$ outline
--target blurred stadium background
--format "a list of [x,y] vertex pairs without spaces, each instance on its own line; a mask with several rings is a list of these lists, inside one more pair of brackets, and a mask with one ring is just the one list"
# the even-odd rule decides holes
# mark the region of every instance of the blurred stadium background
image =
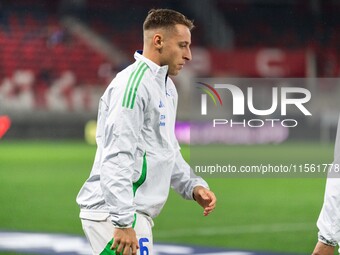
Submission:
[[[196,27],[192,35],[193,60],[175,80],[180,96],[178,119],[183,122],[189,119],[190,113],[187,102],[193,77],[294,78],[337,78],[340,73],[340,2],[335,0],[151,0],[113,0],[0,0],[0,115],[9,115],[13,125],[0,141],[0,230],[68,233],[82,235],[75,198],[80,187],[89,173],[94,155],[95,147],[84,142],[86,124],[96,118],[98,100],[106,87],[117,72],[133,61],[133,52],[142,47],[142,23],[149,9],[165,7],[175,9],[182,12],[195,21]],[[315,224],[322,202],[325,179],[304,178],[298,179],[208,179],[219,198],[219,205],[214,215],[206,219],[200,218],[200,209],[192,203],[185,202],[172,193],[162,215],[155,222],[155,241],[202,245],[237,249],[284,252],[295,254],[306,254],[311,252],[316,241],[317,230]],[[242,162],[245,155],[253,155],[249,161],[260,162],[262,157],[270,157],[273,163],[279,162],[287,151],[300,157],[302,163],[316,158],[323,163],[332,163],[335,132],[339,110],[335,104],[339,99],[340,87],[335,82],[316,84],[311,82],[306,85],[317,99],[313,101],[313,121],[304,120],[303,128],[288,136],[279,154],[271,154],[272,144],[230,145],[230,156]],[[183,143],[183,154],[189,160],[189,148]],[[271,94],[263,88],[264,98]]]

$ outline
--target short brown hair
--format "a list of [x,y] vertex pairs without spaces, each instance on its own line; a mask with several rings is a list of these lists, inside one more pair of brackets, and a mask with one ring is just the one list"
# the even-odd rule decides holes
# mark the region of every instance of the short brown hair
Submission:
[[182,14],[176,11],[169,9],[151,9],[148,13],[143,25],[143,31],[147,30],[159,28],[167,28],[172,27],[178,24],[184,25],[190,29],[188,30],[192,30],[194,28],[193,21],[190,20]]

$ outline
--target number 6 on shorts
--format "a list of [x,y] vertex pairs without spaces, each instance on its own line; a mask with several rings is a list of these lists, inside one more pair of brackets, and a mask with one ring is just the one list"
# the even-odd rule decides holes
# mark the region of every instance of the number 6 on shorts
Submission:
[[149,242],[149,239],[147,238],[141,238],[139,239],[140,255],[149,255],[149,252],[148,247],[145,246],[145,243]]

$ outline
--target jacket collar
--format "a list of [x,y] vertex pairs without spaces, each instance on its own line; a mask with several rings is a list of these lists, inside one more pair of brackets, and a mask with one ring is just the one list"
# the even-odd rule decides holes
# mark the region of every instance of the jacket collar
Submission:
[[134,57],[137,61],[142,61],[147,64],[150,69],[155,76],[161,76],[165,78],[166,80],[168,71],[168,67],[167,65],[161,66],[158,65],[149,59],[145,57],[142,55],[143,51],[139,50],[135,52]]

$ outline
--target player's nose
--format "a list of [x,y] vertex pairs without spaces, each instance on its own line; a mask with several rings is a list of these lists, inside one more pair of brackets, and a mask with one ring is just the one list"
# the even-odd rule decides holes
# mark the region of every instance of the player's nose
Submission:
[[190,48],[188,48],[185,52],[185,53],[183,57],[184,59],[188,61],[192,60],[192,56]]

